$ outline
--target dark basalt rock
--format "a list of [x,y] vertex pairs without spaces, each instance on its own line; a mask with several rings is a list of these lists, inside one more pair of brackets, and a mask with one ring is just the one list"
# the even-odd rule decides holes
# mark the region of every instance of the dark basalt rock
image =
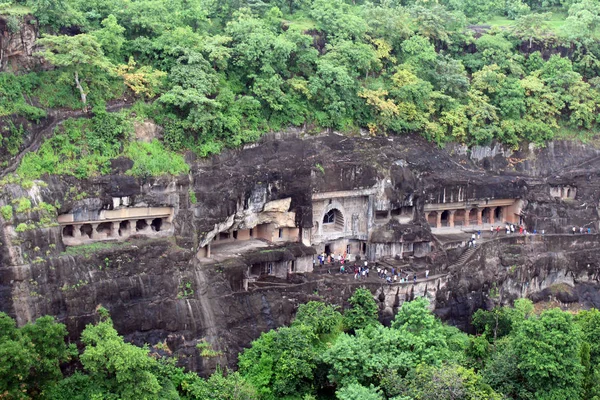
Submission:
[[[118,331],[135,344],[165,343],[186,367],[207,374],[219,363],[235,366],[236,354],[264,331],[290,323],[298,305],[311,300],[325,300],[344,306],[356,285],[349,281],[318,274],[295,275],[289,279],[267,280],[246,293],[242,286],[247,263],[240,259],[205,266],[197,262],[195,250],[213,229],[237,212],[273,200],[291,197],[291,210],[296,212],[296,225],[304,229],[312,228],[312,193],[364,189],[389,181],[384,193],[397,206],[412,201],[417,216],[415,224],[392,223],[373,234],[376,241],[429,240],[432,234],[423,217],[424,205],[464,191],[469,199],[516,198],[523,199],[523,218],[528,227],[547,234],[535,238],[511,237],[487,243],[463,266],[448,268],[460,254],[459,249],[430,257],[435,273],[449,273],[448,284],[436,290],[436,313],[446,321],[468,330],[471,314],[479,308],[489,308],[524,296],[541,301],[552,295],[562,303],[580,302],[583,306],[600,306],[598,286],[600,238],[596,235],[568,235],[571,226],[591,225],[597,233],[599,192],[600,152],[591,146],[569,142],[551,142],[544,148],[525,148],[515,152],[497,147],[470,151],[456,146],[442,149],[415,136],[385,138],[330,135],[306,137],[290,134],[282,140],[268,135],[260,143],[203,160],[187,155],[192,167],[189,177],[137,179],[122,173],[130,165],[124,158],[111,161],[114,174],[82,181],[71,177],[46,177],[44,185],[36,187],[34,195],[48,204],[59,204],[59,213],[111,209],[114,197],[127,197],[135,205],[174,207],[174,238],[150,240],[141,238],[78,252],[76,248],[65,253],[59,226],[31,229],[14,237],[14,226],[39,217],[32,214],[15,215],[12,221],[3,221],[0,227],[0,309],[17,318],[20,324],[49,313],[66,324],[71,337],[76,339],[86,324],[96,321],[96,306],[108,307]],[[9,184],[0,193],[0,204],[9,204],[15,198],[32,196],[29,191]],[[578,188],[575,199],[560,199],[550,196],[550,187],[564,185]],[[195,346],[204,338],[224,355],[212,358],[202,358]],[[412,292],[394,294],[393,309],[416,294]],[[382,290],[381,283],[363,283],[374,293]],[[391,322],[390,308],[382,308],[382,320]],[[552,294],[552,287],[561,284],[570,288]],[[497,288],[498,297],[489,296],[492,289]],[[194,192],[197,202],[190,201],[190,192]],[[192,291],[182,289],[189,283]]]

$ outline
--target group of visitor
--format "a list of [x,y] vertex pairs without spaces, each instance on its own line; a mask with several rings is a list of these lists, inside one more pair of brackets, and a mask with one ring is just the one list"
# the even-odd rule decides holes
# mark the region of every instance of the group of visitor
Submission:
[[[402,270],[404,269],[396,269],[395,267],[391,267],[389,275],[388,272],[388,268],[384,267],[377,267],[377,273],[378,277],[385,280],[389,284],[398,282],[402,283],[406,283],[410,282],[410,273]],[[417,279],[416,271],[413,275],[413,283],[416,283]],[[425,270],[425,279],[427,279],[429,274],[429,270]]]
[[591,234],[591,228],[589,227],[585,228],[582,226],[581,226],[578,228],[574,226],[572,228],[572,233],[575,234],[576,234],[577,230],[578,230],[580,234]]
[[318,256],[319,264],[322,265],[327,264],[325,263],[332,265],[337,262],[343,265],[344,264],[348,261],[348,257],[347,252],[344,252],[343,255],[339,252],[337,256],[333,253],[327,254],[324,252]]

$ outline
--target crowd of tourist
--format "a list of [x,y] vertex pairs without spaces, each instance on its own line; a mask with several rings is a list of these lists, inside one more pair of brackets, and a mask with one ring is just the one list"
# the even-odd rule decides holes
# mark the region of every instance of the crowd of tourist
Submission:
[[[351,265],[346,253],[336,255],[332,253],[330,255],[323,252],[313,261],[314,265],[318,262],[321,267],[327,266],[329,274],[333,268],[336,270],[339,264],[339,273],[344,274],[353,274],[356,280],[369,278],[371,271],[369,264],[367,260],[352,263]],[[395,283],[407,283],[411,281],[411,272],[393,267],[384,267],[375,262],[375,268],[378,278],[385,280],[388,284]],[[413,283],[417,283],[417,273],[412,272],[412,279]],[[429,275],[429,270],[425,270],[425,280]]]

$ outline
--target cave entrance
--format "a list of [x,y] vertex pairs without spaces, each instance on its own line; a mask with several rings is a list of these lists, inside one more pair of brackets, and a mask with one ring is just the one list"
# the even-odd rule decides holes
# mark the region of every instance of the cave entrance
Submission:
[[93,229],[91,225],[89,224],[85,224],[81,226],[80,231],[82,237],[85,236],[86,236],[89,238],[91,238],[93,233]]
[[63,237],[74,237],[74,229],[72,225],[68,225],[63,228]]
[[136,231],[141,231],[145,230],[148,226],[146,220],[142,219],[136,221]]
[[252,264],[252,265],[250,269],[250,276],[256,277],[261,275],[261,272],[262,268],[261,264]]
[[437,222],[436,220],[437,216],[437,212],[434,211],[434,212],[429,213],[427,216],[427,221],[430,226],[431,227],[435,227],[437,226]]
[[121,221],[119,225],[119,229],[118,232],[119,236],[123,236],[124,234],[128,234],[130,230],[130,222],[126,220],[127,221]]
[[96,232],[102,235],[103,234],[109,237],[111,236],[112,232],[112,222],[105,222],[100,224],[99,224],[97,228],[96,227]]
[[449,221],[450,211],[448,210],[444,210],[441,214],[441,226],[445,227],[449,225]]
[[330,244],[326,244],[325,247],[324,251],[326,255],[330,254],[331,252],[331,248]]
[[499,223],[502,222],[503,207],[497,207],[494,212],[495,221]]
[[162,218],[157,218],[153,219],[151,224],[152,230],[157,232],[161,230],[162,224]]

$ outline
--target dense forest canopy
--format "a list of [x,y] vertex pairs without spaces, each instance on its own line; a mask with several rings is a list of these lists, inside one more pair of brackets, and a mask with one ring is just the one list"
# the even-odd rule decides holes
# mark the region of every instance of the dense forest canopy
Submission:
[[[315,301],[300,305],[292,325],[265,332],[239,356],[238,371],[218,371],[207,380],[177,367],[166,342],[141,348],[127,343],[118,335],[106,310],[98,309],[97,323],[88,325],[81,335],[82,351],[65,343],[66,328],[48,316],[20,328],[5,314],[0,314],[0,395],[8,399],[86,400],[90,399],[273,400],[277,399],[300,400],[334,399],[343,400],[474,400],[529,399],[600,400],[600,312],[594,309],[573,314],[555,308],[536,312],[530,300],[517,300],[513,307],[497,307],[490,311],[478,310],[472,318],[478,333],[471,336],[442,323],[428,310],[428,301],[422,298],[403,304],[389,327],[382,326],[377,319],[377,304],[367,289],[357,289],[350,300],[351,307],[342,313],[336,307]],[[202,358],[219,357],[208,341],[199,341],[197,348]]]
[[[600,52],[599,42],[600,2],[596,0],[442,0],[438,1],[250,0],[0,0],[0,14],[5,16],[8,28],[16,32],[22,24],[34,24],[42,35],[38,55],[51,70],[24,74],[0,73],[0,118],[15,115],[39,121],[50,108],[85,109],[96,114],[96,123],[73,122],[83,135],[63,134],[59,142],[87,148],[96,157],[80,163],[81,155],[56,150],[57,143],[48,144],[37,154],[25,158],[19,175],[35,178],[47,171],[48,158],[66,161],[62,172],[82,177],[103,171],[107,157],[135,155],[147,151],[127,144],[127,120],[151,118],[165,128],[163,140],[148,151],[157,152],[191,150],[203,156],[256,140],[264,132],[298,125],[314,131],[329,128],[350,132],[366,127],[372,134],[420,134],[438,143],[453,141],[469,144],[487,144],[495,140],[514,146],[524,140],[540,143],[559,135],[591,136],[598,128]],[[23,133],[22,125],[4,123],[4,146],[16,153]],[[132,112],[110,117],[103,112],[105,103],[117,99],[137,100]],[[136,173],[184,172],[185,167],[177,165],[160,172],[144,164]]]

